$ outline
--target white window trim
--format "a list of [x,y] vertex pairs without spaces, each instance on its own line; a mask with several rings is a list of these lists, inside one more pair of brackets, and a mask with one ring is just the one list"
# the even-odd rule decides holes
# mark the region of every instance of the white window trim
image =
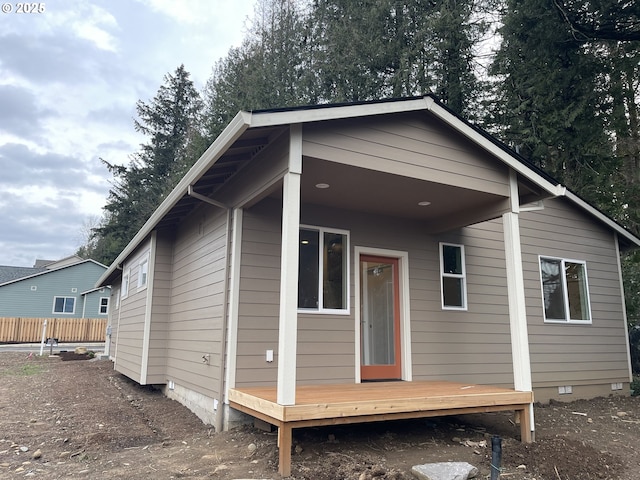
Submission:
[[[53,302],[52,313],[56,315],[74,315],[75,313],[75,309],[77,301],[77,298],[72,296],[54,296]],[[55,309],[56,303],[56,299],[58,299],[59,298],[64,298],[65,300],[65,304],[67,298],[71,298],[74,300],[73,305],[73,311],[71,312],[57,312]]]
[[130,269],[126,269],[128,270],[124,273],[123,273],[121,289],[121,299],[124,299],[128,297],[129,292],[130,288],[130,284],[131,274]]
[[319,292],[318,303],[319,307],[316,309],[306,308],[298,308],[297,311],[300,314],[311,314],[315,315],[320,314],[326,315],[330,314],[337,315],[349,315],[350,313],[350,259],[350,231],[334,228],[311,225],[301,224],[299,228],[301,229],[319,231],[319,251],[322,253],[324,246],[324,233],[334,233],[346,236],[346,244],[345,248],[346,256],[345,262],[346,262],[345,276],[346,288],[346,305],[344,309],[328,309],[322,307],[324,298],[323,297],[322,279],[323,271],[323,258],[322,254],[319,255],[319,262],[318,266],[319,272]]
[[119,310],[120,306],[120,301],[121,293],[119,289],[116,289],[114,292],[113,296],[115,300],[115,310]]
[[[466,311],[468,310],[467,290],[466,265],[465,245],[446,242],[440,242],[439,245],[440,280],[441,300],[441,305],[443,310]],[[443,279],[446,278],[456,278],[462,280],[462,296],[463,306],[455,306],[445,305],[444,296],[444,286]],[[444,246],[451,246],[460,248],[461,253],[462,273],[460,274],[452,274],[444,272],[444,265],[443,250]]]
[[[138,276],[137,287],[139,291],[146,289],[148,285],[149,281],[149,254],[148,254],[140,260],[138,267]],[[143,266],[147,265],[146,266],[145,282],[142,284],[143,277],[142,272],[143,274]]]
[[[99,297],[98,314],[101,315],[108,315],[109,311],[109,305],[110,301],[109,297]],[[106,308],[106,312],[102,313],[101,311],[102,305],[102,300],[105,299],[107,300]]]
[[[586,261],[559,257],[548,255],[538,255],[538,267],[540,274],[540,280],[542,308],[544,323],[557,324],[591,325],[593,320],[590,297],[590,286],[588,278],[587,267]],[[570,318],[570,313],[568,299],[568,291],[566,281],[566,276],[562,274],[563,288],[563,298],[566,318],[564,320],[560,319],[546,319],[546,311],[544,303],[544,286],[542,276],[541,259],[545,259],[561,261],[561,268],[564,273],[564,266],[566,262],[579,264],[583,266],[586,286],[586,296],[587,308],[589,316],[589,320],[574,320]]]

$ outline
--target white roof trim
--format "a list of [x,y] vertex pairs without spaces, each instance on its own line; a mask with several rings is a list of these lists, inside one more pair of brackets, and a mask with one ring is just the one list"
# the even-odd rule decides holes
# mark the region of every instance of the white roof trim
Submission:
[[432,113],[494,156],[500,159],[511,168],[519,174],[538,185],[551,194],[555,196],[563,196],[565,188],[558,184],[554,185],[530,168],[518,160],[512,155],[479,133],[472,127],[441,106],[432,97],[425,97],[427,108]]
[[633,243],[640,245],[640,240],[628,232],[596,209],[569,192],[560,184],[555,185],[484,136],[471,126],[440,105],[430,95],[420,98],[349,105],[325,106],[321,108],[298,109],[277,111],[250,112],[240,111],[161,204],[97,282],[95,286],[101,286],[152,231],[159,222],[177,203],[183,196],[188,194],[189,186],[193,185],[207,170],[211,168],[234,142],[249,128],[265,127],[369,116],[427,110],[494,156],[498,158],[520,175],[538,185],[553,196],[566,196],[604,222]]
[[250,114],[241,111],[235,117],[197,161],[149,218],[129,243],[112,263],[105,273],[101,276],[96,284],[97,287],[102,286],[113,273],[151,232],[159,222],[178,202],[183,196],[187,195],[190,186],[198,180],[206,171],[210,169],[234,142],[249,128]]
[[106,286],[102,286],[96,287],[92,289],[82,292],[79,294],[82,296],[98,291],[104,289],[111,289],[111,287],[107,285]]
[[640,247],[640,238],[625,229],[616,222],[581,198],[569,190],[566,190],[565,197],[605,224],[621,236],[637,246]]
[[63,266],[48,270],[47,270],[30,275],[5,282],[5,283],[0,284],[0,287],[10,284],[30,279],[47,274],[59,271],[68,268],[76,266],[84,263],[91,262],[104,268],[107,269],[107,267],[99,262],[92,259],[87,259],[72,264],[68,264]]

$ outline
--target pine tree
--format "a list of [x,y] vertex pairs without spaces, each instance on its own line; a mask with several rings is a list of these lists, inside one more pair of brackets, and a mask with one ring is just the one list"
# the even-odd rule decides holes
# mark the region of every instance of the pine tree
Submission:
[[97,238],[92,257],[105,264],[110,264],[117,255],[127,244],[204,150],[200,132],[202,101],[183,65],[172,74],[167,74],[155,97],[148,104],[140,100],[137,104],[138,119],[134,121],[134,128],[148,137],[149,141],[141,146],[141,150],[132,156],[129,166],[116,165],[102,160],[114,179],[104,210],[104,217],[101,225],[95,230]]

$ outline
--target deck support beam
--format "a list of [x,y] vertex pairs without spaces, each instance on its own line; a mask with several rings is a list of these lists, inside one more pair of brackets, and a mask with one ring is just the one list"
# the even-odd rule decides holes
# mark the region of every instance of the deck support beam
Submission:
[[283,196],[281,262],[278,362],[277,385],[277,403],[281,405],[294,405],[296,394],[297,321],[299,246],[300,214],[300,195],[302,164],[302,132],[301,125],[292,125],[290,135],[289,164],[289,170],[283,177]]

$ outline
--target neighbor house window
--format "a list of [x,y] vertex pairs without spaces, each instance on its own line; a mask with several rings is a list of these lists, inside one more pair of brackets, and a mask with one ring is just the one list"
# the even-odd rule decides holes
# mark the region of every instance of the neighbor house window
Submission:
[[122,280],[121,293],[121,298],[126,298],[128,295],[130,279],[130,271],[127,271],[123,276]]
[[547,257],[540,257],[540,265],[545,321],[580,322],[590,322],[591,320],[586,263],[581,261]]
[[442,309],[449,309],[466,310],[467,306],[466,279],[465,262],[464,246],[454,244],[440,243],[440,261]]
[[109,297],[100,297],[99,314],[104,315],[108,314]]
[[141,261],[139,265],[138,282],[138,288],[144,288],[147,286],[148,274],[148,267],[149,263],[148,260],[148,256]]
[[68,314],[73,314],[75,310],[75,297],[54,297],[54,302],[53,313]]
[[348,232],[311,227],[306,227],[300,229],[299,261],[298,309],[330,313],[335,312],[344,313],[348,311]]

